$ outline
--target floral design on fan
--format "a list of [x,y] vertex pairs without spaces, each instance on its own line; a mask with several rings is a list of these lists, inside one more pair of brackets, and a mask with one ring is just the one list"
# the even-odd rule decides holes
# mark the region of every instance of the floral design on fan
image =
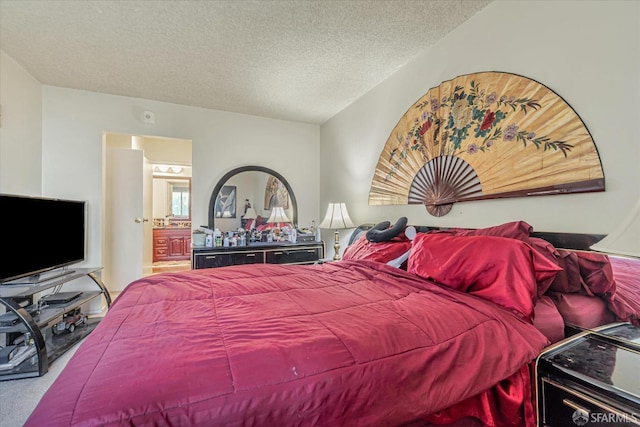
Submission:
[[[395,165],[388,175],[387,180],[401,165],[402,160],[407,157],[408,150],[420,152],[425,163],[434,157],[446,155],[456,156],[462,153],[474,154],[488,152],[498,141],[511,142],[521,142],[525,148],[530,144],[539,149],[560,151],[566,159],[573,146],[563,141],[554,141],[546,136],[539,136],[527,130],[520,130],[517,124],[510,124],[504,129],[499,125],[510,113],[521,111],[526,115],[529,110],[538,110],[541,106],[537,100],[525,97],[516,98],[512,95],[498,95],[494,92],[486,94],[479,84],[472,80],[467,94],[462,86],[455,86],[453,93],[440,99],[433,97],[415,106],[422,112],[420,119],[416,119],[406,136],[396,135],[399,146],[391,152],[391,160],[396,156]],[[446,118],[441,118],[439,114],[443,107],[451,107]],[[428,134],[431,138],[432,144],[427,144],[425,138]]]

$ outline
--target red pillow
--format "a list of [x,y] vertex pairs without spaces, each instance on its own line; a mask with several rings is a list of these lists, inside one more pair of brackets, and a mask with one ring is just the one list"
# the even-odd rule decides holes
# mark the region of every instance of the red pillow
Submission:
[[344,260],[366,260],[386,263],[399,257],[411,249],[411,241],[402,234],[386,242],[381,242],[377,243],[369,242],[364,234],[353,243],[345,249],[342,258]]
[[591,296],[596,295],[607,297],[612,297],[615,293],[616,286],[609,258],[605,255],[594,252],[587,252],[564,250],[558,250],[557,264],[564,269],[556,277],[549,288],[552,291],[567,293],[578,293]]
[[[551,262],[559,266],[558,260],[559,254],[556,248],[549,242],[543,239],[534,237],[530,237],[524,241],[527,243],[534,249]],[[556,275],[545,280],[539,281],[537,287],[538,297],[542,297],[547,291],[558,276],[564,274],[564,270],[559,270]]]
[[[455,228],[448,230],[453,234],[461,236],[492,236],[510,238],[520,240],[531,245],[536,250],[540,251],[542,255],[557,265],[557,252],[554,246],[550,243],[540,238],[530,237],[533,231],[533,227],[525,221],[514,221],[499,225],[480,229],[463,229]],[[538,281],[537,286],[537,296],[540,297],[548,290],[554,280],[554,276],[552,275],[547,278]]]
[[477,236],[481,235],[511,238],[525,241],[530,235],[533,230],[532,226],[524,221],[516,221],[514,222],[510,222],[495,226],[479,229],[466,229],[454,228],[447,230],[447,231],[459,236]]
[[594,252],[578,252],[578,260],[580,275],[586,287],[586,293],[589,295],[597,295],[605,297],[609,297],[615,295],[616,286],[610,261],[607,255]]
[[560,267],[548,260],[526,243],[515,239],[490,236],[457,236],[445,234],[421,234],[416,235],[408,262],[408,271],[422,277],[431,279],[440,284],[487,299],[508,309],[531,322],[538,281],[547,280],[556,274]]

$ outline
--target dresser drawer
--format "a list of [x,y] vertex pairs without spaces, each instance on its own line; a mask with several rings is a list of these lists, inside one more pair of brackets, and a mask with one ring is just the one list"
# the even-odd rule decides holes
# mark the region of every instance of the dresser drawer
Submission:
[[239,252],[230,254],[231,265],[247,264],[264,263],[264,252]]
[[210,268],[221,267],[225,266],[232,265],[231,260],[231,254],[199,254],[194,256],[194,268],[197,269]]
[[277,250],[266,251],[266,262],[276,264],[298,264],[311,263],[316,261],[322,257],[319,249],[310,247],[308,248],[299,248],[291,249],[285,248]]
[[611,401],[604,396],[591,395],[588,390],[580,390],[579,385],[573,384],[569,387],[563,384],[547,379],[542,379],[542,394],[544,403],[541,426],[552,427],[581,426],[625,426],[640,426],[640,414],[634,414],[634,409],[622,407],[619,402]]
[[234,265],[247,264],[264,263],[264,254],[261,252],[238,252],[232,253],[199,254],[195,254],[194,269],[207,268],[213,268]]

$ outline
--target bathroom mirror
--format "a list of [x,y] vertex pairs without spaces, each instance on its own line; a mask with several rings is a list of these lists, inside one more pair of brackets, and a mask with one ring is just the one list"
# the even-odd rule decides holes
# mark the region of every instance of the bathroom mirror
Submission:
[[209,205],[208,226],[212,229],[218,228],[222,231],[235,230],[243,225],[243,219],[248,207],[253,208],[258,215],[266,220],[269,216],[273,207],[282,207],[286,215],[295,226],[298,222],[297,202],[291,187],[285,178],[277,172],[268,168],[260,166],[244,166],[232,170],[225,174],[218,182],[212,192]]
[[190,191],[191,181],[186,179],[175,179],[173,180],[168,180],[168,196],[167,200],[168,206],[167,210],[173,218],[190,219],[191,202],[190,201]]
[[153,210],[154,226],[169,226],[169,222],[182,221],[180,222],[190,221],[191,217],[191,178],[187,177],[175,177],[153,176]]

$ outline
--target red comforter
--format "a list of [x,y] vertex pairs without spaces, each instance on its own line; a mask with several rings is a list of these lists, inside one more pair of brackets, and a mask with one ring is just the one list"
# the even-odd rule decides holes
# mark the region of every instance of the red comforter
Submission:
[[[148,276],[129,285],[114,303],[104,319],[80,347],[27,421],[26,426],[186,426],[397,425],[416,420],[483,392],[506,378],[520,375],[524,367],[538,355],[547,341],[537,329],[494,303],[438,286],[404,271],[375,262],[345,261],[314,266],[272,265],[251,265]],[[526,398],[527,390],[514,390],[510,397]]]

